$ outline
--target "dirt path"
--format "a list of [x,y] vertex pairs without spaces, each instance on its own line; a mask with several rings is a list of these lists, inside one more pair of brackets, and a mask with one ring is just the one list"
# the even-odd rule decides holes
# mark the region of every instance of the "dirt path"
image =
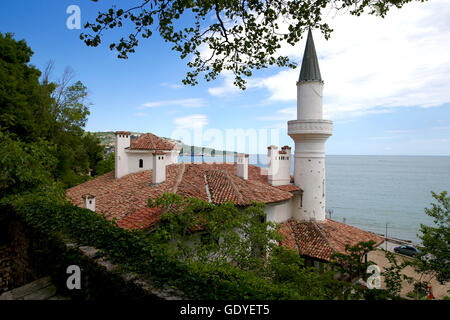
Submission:
[[[380,268],[382,272],[385,267],[389,266],[389,263],[385,256],[385,253],[381,250],[378,249],[373,251],[368,254],[368,260],[375,262]],[[438,299],[441,299],[445,296],[450,296],[450,293],[446,292],[450,289],[450,283],[446,283],[445,285],[442,285],[437,281],[434,278],[431,282],[433,295]],[[414,290],[413,284],[409,284],[406,280],[403,281],[401,295],[402,296],[406,297],[407,293]],[[403,274],[418,280],[420,276],[414,271],[412,267],[407,267],[403,270]],[[396,254],[399,262],[403,261],[410,258]],[[382,279],[382,288],[386,288],[384,282]]]

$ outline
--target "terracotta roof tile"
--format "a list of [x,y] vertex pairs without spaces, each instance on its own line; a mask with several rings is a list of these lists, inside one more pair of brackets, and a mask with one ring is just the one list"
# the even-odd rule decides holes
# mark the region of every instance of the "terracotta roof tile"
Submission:
[[282,185],[274,187],[277,188],[277,189],[290,192],[301,191],[301,188],[298,187],[292,184],[288,184],[286,185]]
[[132,140],[130,144],[130,149],[141,150],[170,150],[174,149],[175,145],[166,140],[151,133],[145,133],[147,134],[143,134],[137,138]]
[[227,201],[231,201],[237,204],[242,204],[243,200],[242,196],[237,189],[233,184],[229,175],[227,171],[223,170],[206,170],[205,173],[206,180],[208,184],[208,189],[210,193],[212,203],[223,203]]
[[329,261],[332,254],[337,252],[345,254],[345,244],[352,246],[362,241],[368,241],[373,240],[378,245],[383,242],[383,238],[373,233],[332,220],[328,219],[322,222],[299,222],[292,220],[282,223],[279,232],[286,237],[280,244],[293,248],[293,242],[300,254],[314,258]]
[[116,131],[115,134],[116,135],[120,134],[123,135],[128,135],[132,134],[128,131]]
[[95,211],[104,215],[108,219],[115,219],[119,220],[130,214],[142,209],[147,208],[147,197],[156,198],[166,192],[170,192],[175,180],[179,167],[177,164],[167,166],[166,181],[156,186],[152,186],[152,171],[148,170],[127,175],[119,179],[114,179],[114,172],[110,172],[91,180],[76,186],[67,190],[66,193],[75,205],[82,207],[83,203],[81,196],[87,193],[94,195],[96,198],[96,207]]
[[96,212],[104,214],[107,219],[117,219],[125,228],[133,225],[132,218],[148,221],[143,224],[149,224],[151,220],[148,211],[141,211],[147,208],[147,200],[150,196],[153,200],[165,192],[174,192],[185,197],[193,197],[219,204],[228,201],[232,201],[237,205],[247,206],[252,202],[261,202],[270,203],[288,200],[294,195],[290,192],[300,189],[292,185],[287,185],[283,187],[273,187],[267,183],[267,176],[261,168],[252,165],[248,165],[248,181],[237,176],[237,163],[230,164],[224,163],[198,163],[196,164],[174,164],[167,166],[166,181],[156,186],[152,185],[152,170],[145,171],[129,174],[119,179],[114,178],[113,171],[67,190],[67,194],[74,204],[81,207],[83,203],[81,196],[88,193],[96,196]]
[[118,226],[122,228],[129,229],[145,229],[150,227],[157,223],[163,210],[160,208],[144,208],[133,213],[125,217],[117,222]]

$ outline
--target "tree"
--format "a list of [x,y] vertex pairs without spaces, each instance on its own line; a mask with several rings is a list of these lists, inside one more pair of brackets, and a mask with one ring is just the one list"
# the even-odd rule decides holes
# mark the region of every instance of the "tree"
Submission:
[[391,252],[387,251],[383,249],[385,255],[389,262],[391,266],[385,268],[383,272],[381,273],[384,278],[385,283],[387,291],[391,297],[398,298],[400,295],[403,280],[406,280],[412,283],[413,279],[407,276],[402,273],[403,269],[409,265],[409,261],[404,261],[399,263],[395,254]]
[[259,270],[264,265],[265,255],[270,253],[278,244],[280,237],[273,223],[265,221],[264,217],[263,204],[255,204],[244,209],[239,209],[231,202],[216,205],[196,198],[189,198],[185,199],[179,195],[166,193],[154,201],[149,197],[149,207],[159,206],[165,211],[161,216],[159,225],[153,235],[160,243],[167,243],[168,250],[186,261],[202,261],[206,263],[223,264],[231,263],[244,270]]
[[[350,285],[346,282],[335,278],[334,270],[320,271],[312,267],[306,267],[303,260],[296,251],[279,246],[282,237],[278,232],[275,224],[265,221],[264,204],[254,204],[244,209],[235,207],[233,203],[229,202],[217,205],[194,198],[186,199],[179,195],[166,193],[154,200],[148,199],[148,207],[158,207],[162,209],[160,220],[156,228],[149,234],[149,238],[152,243],[163,246],[167,255],[200,270],[209,270],[210,274],[203,276],[208,277],[218,270],[227,274],[226,270],[238,269],[245,272],[250,277],[255,276],[269,281],[275,285],[297,293],[301,297],[305,299],[336,299],[359,298],[362,295],[348,295]],[[352,270],[363,269],[366,264],[361,257],[373,248],[373,242],[359,244],[353,247],[348,247],[351,256],[340,255],[346,262],[351,261],[356,267]]]
[[114,153],[110,153],[106,158],[98,162],[97,163],[94,168],[94,174],[97,175],[102,175],[115,169],[115,155]]
[[421,224],[420,229],[421,235],[418,236],[422,241],[422,247],[419,254],[413,260],[412,264],[417,272],[421,274],[419,282],[429,283],[434,277],[442,283],[450,282],[450,197],[446,191],[442,191],[439,195],[431,191],[433,197],[438,203],[431,203],[431,208],[425,208],[425,213],[434,219],[434,226],[428,226]]
[[52,172],[56,165],[57,159],[52,155],[54,146],[43,140],[32,143],[25,143],[12,138],[11,134],[0,131],[0,199],[12,195],[18,195],[31,190],[36,190],[43,186],[52,184]]
[[129,34],[127,39],[123,37],[117,42],[110,43],[109,48],[117,52],[119,58],[127,58],[129,54],[134,52],[139,43],[140,38],[150,38],[156,31],[167,42],[172,44],[172,50],[177,51],[182,59],[189,58],[187,64],[190,69],[182,83],[193,85],[197,84],[197,77],[202,72],[207,81],[213,80],[224,71],[232,72],[236,78],[234,84],[245,90],[245,77],[250,77],[255,69],[267,68],[272,65],[294,68],[296,64],[290,61],[288,57],[278,54],[282,44],[296,45],[308,28],[319,28],[328,40],[332,31],[328,24],[322,21],[322,15],[328,12],[330,8],[336,11],[347,11],[352,15],[358,16],[364,13],[375,14],[384,17],[391,7],[401,8],[404,4],[414,0],[322,0],[282,1],[242,0],[244,1],[208,0],[140,0],[137,5],[126,8],[118,8],[114,6],[98,14],[94,22],[85,25],[92,33],[81,33],[80,38],[89,46],[99,46],[106,31],[122,27],[129,23],[134,31]]
[[16,41],[11,33],[4,34],[0,33],[0,126],[2,130],[9,132],[12,136],[27,142],[31,142],[36,141],[46,135],[49,128],[49,119],[48,106],[50,101],[48,97],[41,96],[41,89],[39,83],[39,79],[41,72],[33,66],[29,65],[30,59],[33,53],[24,40]]
[[[51,74],[54,62],[50,62],[43,73],[29,64],[33,51],[29,48],[24,40],[16,41],[10,33],[4,35],[0,33],[0,130],[7,135],[8,139],[16,140],[17,144],[11,144],[17,150],[35,150],[36,159],[29,159],[30,163],[41,163],[41,151],[50,152],[49,157],[57,158],[49,172],[54,180],[61,181],[66,188],[88,180],[89,169],[94,168],[99,161],[103,159],[101,147],[97,138],[85,134],[84,129],[89,113],[89,103],[87,99],[87,88],[79,81],[73,81],[73,73],[68,67],[62,77],[54,82],[50,81]],[[22,157],[19,151],[14,155],[8,155]],[[33,157],[33,153],[28,153],[28,157]],[[48,144],[52,148],[45,148]],[[17,163],[22,163],[19,158]]]

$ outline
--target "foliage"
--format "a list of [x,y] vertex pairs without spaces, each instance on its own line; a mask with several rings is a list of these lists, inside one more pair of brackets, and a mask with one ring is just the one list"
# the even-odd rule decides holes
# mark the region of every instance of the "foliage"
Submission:
[[106,156],[106,158],[98,162],[97,163],[94,168],[94,174],[97,175],[102,175],[115,169],[115,155],[113,152]]
[[420,253],[414,258],[414,265],[417,271],[435,275],[438,281],[442,283],[450,281],[450,197],[446,191],[442,191],[439,195],[431,191],[433,197],[438,203],[431,203],[431,208],[425,208],[425,213],[434,219],[434,226],[427,226],[422,224],[420,228],[421,235],[418,236],[422,241],[423,246]]
[[401,263],[397,262],[396,254],[385,250],[383,250],[387,259],[389,260],[390,266],[385,268],[381,274],[384,278],[385,285],[388,292],[392,297],[399,297],[402,288],[402,284],[403,280],[407,280],[412,283],[413,279],[403,274],[402,275],[402,270],[409,265],[408,260]]
[[374,246],[375,242],[371,240],[367,242],[360,242],[355,245],[351,246],[348,243],[345,247],[346,254],[338,252],[332,254],[330,258],[330,262],[338,273],[338,274],[342,281],[346,283],[344,291],[344,298],[359,299],[363,297],[369,299],[376,299],[376,295],[374,289],[370,290],[363,288],[357,284],[360,279],[366,281],[370,275],[367,271],[369,266],[375,263],[367,260],[367,256],[370,251],[374,250]]
[[167,42],[172,43],[172,50],[177,51],[182,59],[189,57],[188,66],[191,70],[183,81],[184,84],[196,85],[198,74],[203,73],[207,81],[214,80],[221,72],[232,72],[235,77],[234,84],[244,89],[245,85],[244,77],[250,77],[255,69],[266,68],[273,65],[295,68],[295,64],[286,56],[280,55],[280,49],[283,44],[294,45],[299,42],[306,30],[311,27],[320,29],[327,39],[332,31],[329,25],[322,20],[322,16],[329,13],[330,9],[336,12],[345,11],[357,16],[365,13],[378,15],[384,17],[392,6],[399,8],[413,0],[359,0],[269,1],[254,0],[250,1],[227,1],[223,0],[205,1],[167,0],[162,1],[150,0],[140,0],[137,4],[124,9],[114,6],[99,13],[94,22],[85,24],[85,28],[92,30],[92,34],[83,33],[79,36],[89,46],[99,46],[106,31],[121,28],[128,23],[132,25],[133,30],[128,36],[110,44],[110,49],[117,52],[119,58],[127,58],[129,53],[134,53],[140,39],[150,38],[156,31]]
[[[90,168],[94,168],[98,162],[102,160],[102,149],[98,140],[93,136],[85,134],[83,129],[89,114],[89,103],[87,99],[87,88],[79,81],[73,82],[73,73],[67,68],[61,79],[54,82],[49,80],[54,64],[49,64],[43,73],[28,63],[33,53],[24,40],[16,41],[10,33],[4,35],[0,33],[0,130],[7,135],[7,141],[2,142],[5,148],[12,148],[13,152],[5,156],[4,163],[8,162],[9,169],[3,167],[2,189],[8,179],[11,188],[2,190],[6,192],[18,192],[34,186],[29,183],[23,183],[19,190],[11,185],[13,178],[19,185],[18,175],[14,179],[13,174],[22,175],[26,172],[30,173],[29,177],[38,182],[41,178],[44,184],[49,173],[52,180],[61,182],[65,187],[73,186],[89,179],[88,174]],[[47,173],[40,174],[31,170],[37,171],[40,163]],[[31,164],[30,169],[22,166],[27,163]],[[9,150],[1,148],[3,152]]]
[[438,203],[431,203],[431,208],[425,208],[425,213],[434,219],[434,226],[428,226],[421,224],[419,237],[422,241],[422,246],[419,253],[414,258],[411,263],[414,269],[420,276],[415,283],[415,292],[417,299],[434,277],[442,284],[450,281],[450,203],[450,197],[446,191],[443,191],[439,194],[432,192],[432,196]]
[[353,246],[347,245],[345,246],[346,254],[341,253],[337,252],[331,255],[331,262],[343,276],[347,278],[351,281],[354,279],[361,279],[366,280],[369,276],[366,271],[369,265],[373,264],[373,262],[367,260],[367,255],[370,251],[374,250],[375,241],[370,241],[366,242],[361,242]]
[[28,64],[33,53],[24,40],[16,41],[10,33],[4,34],[0,33],[0,126],[2,130],[6,130],[25,142],[35,141],[44,136],[48,126],[47,127],[49,116],[45,109],[45,104],[49,101],[42,98],[40,92],[39,79],[41,72],[33,66]]
[[[147,235],[141,231],[129,231],[118,227],[114,221],[107,221],[103,216],[89,210],[74,206],[62,200],[56,201],[44,195],[30,194],[0,204],[2,210],[9,208],[15,211],[22,218],[26,225],[49,238],[57,236],[78,244],[92,246],[98,249],[112,261],[120,266],[123,272],[135,272],[151,279],[155,284],[179,288],[187,298],[196,299],[334,299],[346,298],[343,294],[345,283],[335,279],[332,272],[320,272],[313,268],[303,267],[303,261],[295,251],[275,246],[267,257],[247,255],[241,256],[237,255],[233,256],[234,262],[243,261],[247,263],[231,263],[227,260],[213,257],[185,260],[185,256],[174,254],[171,247],[164,244],[167,239],[153,235]],[[227,235],[223,227],[213,224],[219,222],[206,203],[194,203],[193,207],[205,217],[211,217],[211,221],[199,219],[198,221],[215,235]],[[186,223],[174,216],[166,215],[165,222],[160,223],[164,230],[176,230],[175,235],[184,234],[188,235],[193,232],[178,227]],[[178,202],[183,207],[184,200],[176,196],[165,195],[158,201],[158,205],[171,207]],[[226,204],[218,210],[227,211],[234,222],[227,227],[234,227],[237,220],[232,215],[240,215]],[[58,261],[54,256],[52,264],[61,265],[65,260]],[[247,262],[256,260],[267,262],[262,265]],[[171,219],[176,223],[174,229],[168,226]],[[89,288],[90,292],[97,292],[102,288]],[[256,205],[253,210],[256,212],[262,209]],[[262,225],[266,222],[256,219]],[[90,279],[94,284],[97,279]],[[266,237],[270,238],[271,230]],[[215,252],[208,249],[209,254]],[[61,259],[68,258],[64,254]],[[36,250],[45,250],[37,247]],[[262,243],[270,241],[261,240]]]
[[9,194],[20,194],[27,190],[35,189],[42,185],[51,184],[52,178],[51,174],[55,167],[57,160],[52,154],[54,147],[46,141],[42,140],[31,143],[26,143],[13,139],[11,134],[0,131],[0,193],[3,197]]
[[[160,206],[166,210],[161,216],[159,225],[153,236],[165,243],[186,261],[196,260],[216,264],[231,263],[243,270],[258,270],[263,266],[265,259],[264,253],[270,254],[276,246],[280,237],[273,223],[265,221],[265,214],[263,210],[263,204],[255,204],[244,209],[239,209],[231,202],[217,205],[194,198],[184,199],[181,195],[171,194],[164,194],[152,204],[150,199],[150,205]],[[201,241],[199,241],[199,234],[201,234]]]
[[[281,286],[295,293],[303,299],[344,299],[348,297],[344,292],[348,284],[335,278],[335,273],[332,269],[323,272],[311,267],[305,267],[303,260],[296,251],[278,246],[281,237],[277,230],[276,225],[270,222],[265,222],[264,204],[255,204],[245,209],[238,208],[231,203],[226,203],[217,205],[197,199],[186,199],[176,194],[165,194],[153,201],[150,197],[148,203],[150,207],[160,207],[163,211],[158,226],[151,236],[152,242],[161,244],[165,249],[167,254],[197,268],[206,268],[213,272],[216,267],[225,268],[231,266],[252,275],[257,275],[277,286]],[[356,251],[355,247],[348,250]]]
[[299,299],[300,295],[290,288],[275,284],[261,276],[251,272],[246,272],[226,263],[217,265],[203,263],[199,261],[188,264],[167,253],[164,247],[156,243],[141,231],[129,231],[118,227],[114,221],[107,221],[104,217],[89,210],[77,207],[67,203],[55,203],[44,198],[29,195],[3,205],[2,210],[8,207],[13,208],[29,227],[49,236],[59,234],[81,245],[93,246],[109,256],[112,261],[121,265],[124,271],[132,271],[151,277],[157,284],[174,286],[182,290],[188,297],[198,299]]

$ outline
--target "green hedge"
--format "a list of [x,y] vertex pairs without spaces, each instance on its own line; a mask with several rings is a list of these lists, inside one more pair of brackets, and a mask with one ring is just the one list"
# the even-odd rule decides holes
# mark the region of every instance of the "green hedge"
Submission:
[[[129,231],[118,227],[115,222],[106,220],[103,216],[91,211],[68,204],[56,204],[52,201],[41,199],[31,199],[19,201],[9,207],[22,219],[24,223],[42,237],[55,239],[68,238],[80,245],[92,246],[107,254],[110,260],[118,265],[125,271],[133,271],[151,279],[157,285],[167,285],[178,289],[183,292],[186,298],[195,299],[216,299],[223,300],[260,299],[264,300],[285,299],[298,299],[302,298],[296,291],[252,273],[243,271],[230,265],[213,265],[198,263],[188,265],[166,254],[163,248],[149,241],[142,231]],[[52,263],[57,265],[68,263],[68,257],[60,250],[56,250],[54,240],[51,249],[58,252]],[[84,298],[94,298],[99,295],[84,295]],[[97,288],[85,288],[97,293]],[[34,250],[45,250],[40,248],[35,246]],[[88,286],[96,286],[95,281]],[[55,268],[58,272],[61,273],[61,268]],[[49,245],[42,242],[41,246]],[[75,259],[72,253],[70,258]],[[61,277],[61,274],[52,276]]]

